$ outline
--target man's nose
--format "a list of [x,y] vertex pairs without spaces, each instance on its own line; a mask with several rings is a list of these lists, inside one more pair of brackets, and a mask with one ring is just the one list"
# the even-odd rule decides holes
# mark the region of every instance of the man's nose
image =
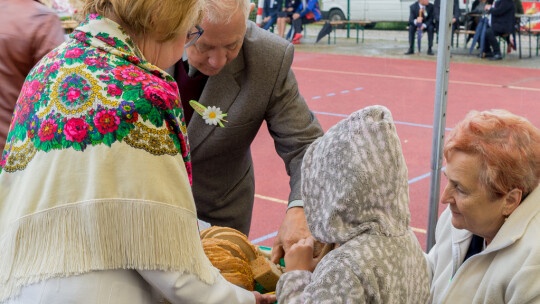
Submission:
[[211,67],[217,69],[221,69],[226,64],[227,60],[226,53],[221,51],[216,51],[209,57],[208,62]]

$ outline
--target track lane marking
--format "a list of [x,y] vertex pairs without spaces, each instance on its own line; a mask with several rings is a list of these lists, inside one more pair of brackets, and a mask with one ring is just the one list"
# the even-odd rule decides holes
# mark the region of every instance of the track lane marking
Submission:
[[[365,76],[387,78],[399,79],[410,80],[418,80],[423,81],[436,82],[436,79],[432,78],[426,78],[406,76],[392,75],[379,74],[356,72],[352,72],[333,70],[318,69],[312,68],[297,67],[293,67],[293,70],[297,70],[317,72],[321,72],[341,74],[350,75]],[[516,86],[484,83],[476,82],[471,82],[455,80],[449,80],[449,83],[455,84],[470,85],[486,87],[497,88],[507,88],[517,90],[540,92],[540,88],[532,88]]]

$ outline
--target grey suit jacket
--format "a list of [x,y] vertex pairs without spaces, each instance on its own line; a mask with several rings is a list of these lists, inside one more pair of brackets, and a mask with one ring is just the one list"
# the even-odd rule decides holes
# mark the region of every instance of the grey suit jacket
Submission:
[[217,75],[209,77],[199,102],[206,106],[216,106],[227,114],[225,128],[207,125],[199,114],[194,114],[188,126],[188,138],[192,157],[193,179],[193,190],[199,218],[215,225],[232,227],[249,234],[255,189],[253,165],[250,147],[263,121],[267,122],[269,131],[274,140],[276,151],[283,160],[290,179],[291,192],[288,201],[301,199],[300,186],[302,158],[307,147],[317,138],[323,134],[322,128],[298,91],[297,82],[291,68],[294,49],[292,44],[285,40],[256,26],[253,22],[249,21],[242,49],[236,59],[231,62]]

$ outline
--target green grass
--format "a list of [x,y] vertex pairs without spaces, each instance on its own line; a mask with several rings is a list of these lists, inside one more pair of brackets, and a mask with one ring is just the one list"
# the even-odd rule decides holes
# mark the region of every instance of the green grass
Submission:
[[406,30],[406,28],[408,24],[407,22],[377,22],[374,29],[379,30]]

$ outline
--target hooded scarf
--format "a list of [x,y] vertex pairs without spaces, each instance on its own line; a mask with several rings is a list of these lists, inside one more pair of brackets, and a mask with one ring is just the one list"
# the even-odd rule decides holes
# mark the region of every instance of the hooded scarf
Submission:
[[195,205],[191,191],[191,168],[186,129],[176,83],[172,77],[147,61],[132,40],[119,25],[98,15],[90,15],[72,34],[69,40],[43,58],[29,74],[19,97],[1,163],[0,176],[0,285],[0,302],[17,295],[21,287],[53,277],[63,277],[107,269],[154,269],[191,273],[211,285],[217,273],[205,256],[199,238]]
[[354,113],[328,130],[324,136],[318,139],[307,149],[302,166],[302,192],[307,223],[314,238],[324,243],[336,243],[340,246],[325,256],[317,266],[313,274],[307,271],[294,271],[284,274],[280,279],[277,289],[278,303],[426,303],[429,297],[429,285],[426,261],[418,242],[409,227],[410,218],[407,170],[391,113],[384,106],[371,106]]

